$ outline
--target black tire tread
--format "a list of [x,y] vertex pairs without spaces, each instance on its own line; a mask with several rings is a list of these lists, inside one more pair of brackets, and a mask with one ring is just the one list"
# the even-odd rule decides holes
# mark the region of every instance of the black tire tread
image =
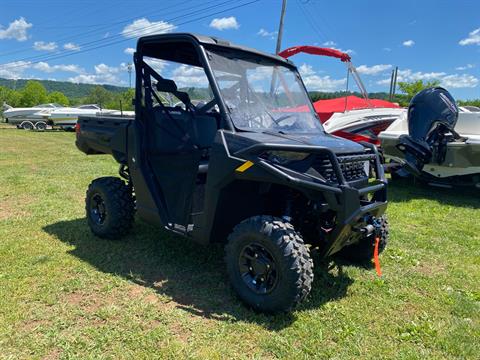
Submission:
[[289,269],[289,276],[293,276],[293,294],[289,294],[291,299],[286,306],[278,307],[274,306],[270,307],[262,305],[261,307],[255,304],[248,304],[257,310],[268,312],[289,311],[295,307],[306,298],[310,292],[314,276],[313,271],[313,264],[308,247],[306,247],[302,238],[295,230],[293,226],[279,218],[263,215],[249,218],[236,225],[232,232],[228,238],[228,242],[225,249],[227,263],[230,254],[234,253],[234,243],[237,237],[247,232],[259,232],[267,236],[280,249],[287,268]]
[[135,213],[135,203],[131,188],[121,179],[116,177],[103,177],[93,180],[90,184],[86,193],[87,198],[98,189],[101,189],[105,194],[107,198],[103,201],[108,201],[113,212],[109,214],[113,219],[113,223],[109,226],[99,231],[95,225],[92,226],[89,216],[88,202],[86,202],[86,208],[85,208],[90,228],[94,234],[102,238],[111,239],[117,239],[127,234],[131,229],[133,225]]

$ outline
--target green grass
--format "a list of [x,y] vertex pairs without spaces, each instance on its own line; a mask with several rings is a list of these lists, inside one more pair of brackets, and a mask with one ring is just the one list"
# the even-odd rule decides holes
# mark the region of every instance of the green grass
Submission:
[[88,183],[98,176],[115,175],[118,167],[110,156],[85,156],[74,147],[74,134],[59,132],[27,132],[3,127],[0,131],[0,358],[217,358],[335,358],[339,359],[380,358],[418,359],[480,358],[480,203],[478,190],[441,190],[404,183],[393,184],[390,188],[389,216],[391,225],[390,245],[381,256],[383,278],[378,278],[373,270],[315,260],[315,279],[310,297],[298,310],[290,314],[267,316],[249,311],[237,300],[226,279],[221,246],[205,248],[137,221],[132,234],[122,241],[104,241],[91,236],[84,218],[84,196]]

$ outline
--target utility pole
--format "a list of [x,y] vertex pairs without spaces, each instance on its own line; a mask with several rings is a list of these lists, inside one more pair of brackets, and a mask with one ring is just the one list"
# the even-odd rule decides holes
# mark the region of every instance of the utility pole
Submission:
[[127,65],[127,69],[129,76],[129,88],[133,87],[132,86],[131,78],[132,70],[133,68],[132,63],[128,63]]
[[393,86],[395,70],[392,70],[390,85],[389,96],[389,101],[392,101],[393,93]]
[[396,66],[395,69],[393,85],[392,92],[392,99],[394,99],[396,91],[397,83],[398,70],[398,66]]
[[[284,20],[286,10],[287,0],[282,0],[282,5],[280,19],[278,32],[277,37],[276,51],[274,53],[279,54],[281,50],[281,46],[283,34]],[[274,94],[274,89],[277,77],[276,72],[273,72],[270,90],[270,94]]]
[[287,4],[287,0],[282,0],[282,6],[280,20],[278,33],[277,37],[276,52],[277,55],[281,50],[281,46],[283,34],[284,20],[286,9]]

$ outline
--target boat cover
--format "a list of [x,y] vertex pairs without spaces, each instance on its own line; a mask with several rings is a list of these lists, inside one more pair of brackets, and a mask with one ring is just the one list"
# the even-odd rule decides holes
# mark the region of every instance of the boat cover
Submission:
[[347,54],[338,50],[330,48],[324,48],[313,46],[294,46],[296,47],[291,47],[284,50],[278,54],[280,56],[284,58],[288,58],[294,55],[302,52],[314,55],[318,55],[327,56],[333,57],[341,59],[341,61],[346,62],[351,62],[351,57]]

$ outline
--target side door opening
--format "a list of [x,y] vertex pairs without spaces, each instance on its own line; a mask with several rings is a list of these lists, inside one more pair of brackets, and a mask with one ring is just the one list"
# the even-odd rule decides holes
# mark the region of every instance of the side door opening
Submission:
[[203,67],[180,62],[167,61],[157,58],[142,57],[140,61],[142,80],[142,114],[146,130],[145,149],[162,204],[167,212],[167,225],[185,232],[190,230],[191,218],[192,213],[202,211],[204,190],[202,191],[206,181],[210,152],[221,118]]

